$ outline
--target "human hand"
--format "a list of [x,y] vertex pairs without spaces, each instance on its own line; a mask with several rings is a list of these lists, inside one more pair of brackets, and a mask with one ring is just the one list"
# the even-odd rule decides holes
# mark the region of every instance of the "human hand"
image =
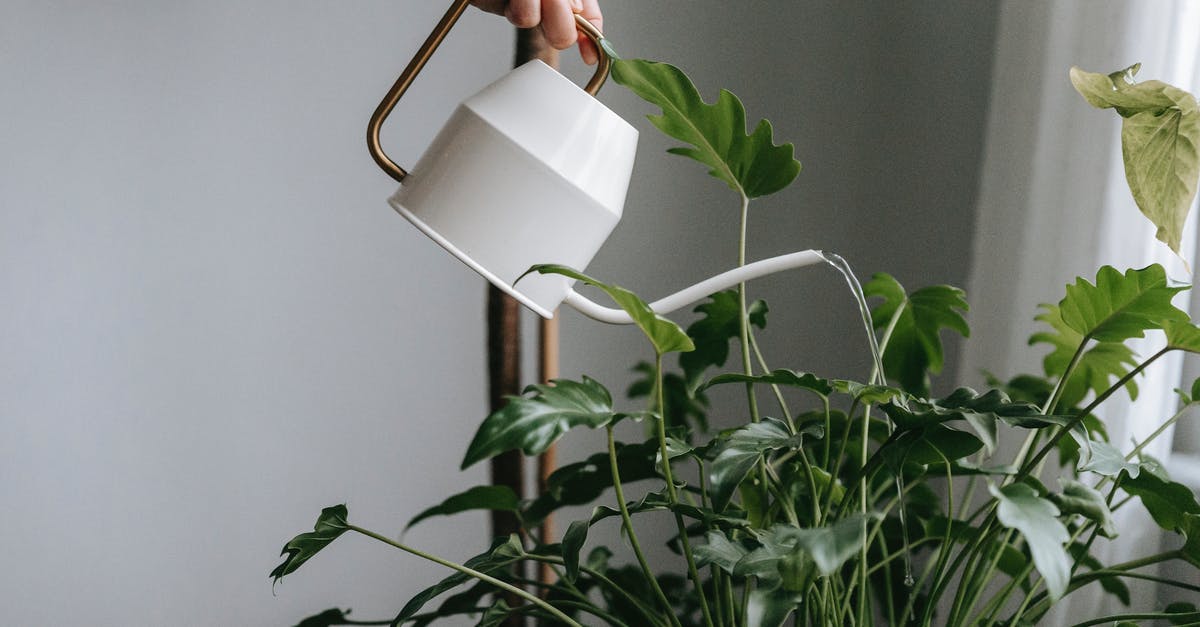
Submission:
[[598,52],[592,41],[577,30],[574,14],[578,13],[602,30],[603,18],[598,5],[598,0],[471,0],[471,4],[485,11],[505,16],[517,28],[541,28],[548,43],[555,48],[560,50],[568,48],[577,42],[584,62],[590,65],[598,61]]

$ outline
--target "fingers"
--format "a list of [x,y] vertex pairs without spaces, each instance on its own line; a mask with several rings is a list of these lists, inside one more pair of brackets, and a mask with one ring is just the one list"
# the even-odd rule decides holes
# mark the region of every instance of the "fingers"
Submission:
[[538,26],[542,21],[542,12],[541,10],[543,2],[540,0],[510,0],[507,4],[504,14],[513,25],[519,28],[532,28]]
[[[553,47],[560,50],[568,48],[576,42],[578,36],[574,18],[573,7],[565,0],[541,0],[541,27],[547,41]],[[574,4],[580,0],[574,0]]]
[[[579,13],[599,29],[603,32],[603,18],[598,4],[598,0],[582,0],[582,9]],[[578,33],[577,38],[582,59],[589,65],[595,64],[598,60],[598,52],[594,44],[587,36],[582,33]]]
[[532,28],[540,26],[549,44],[557,49],[565,49],[578,42],[582,59],[589,65],[597,63],[598,53],[596,47],[587,36],[577,30],[573,14],[578,13],[602,30],[603,18],[597,0],[472,0],[472,4],[485,11],[504,15],[517,28]]

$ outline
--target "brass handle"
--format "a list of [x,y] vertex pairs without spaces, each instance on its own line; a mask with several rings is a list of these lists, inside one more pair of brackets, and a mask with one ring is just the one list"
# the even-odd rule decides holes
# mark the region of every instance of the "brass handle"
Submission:
[[[454,0],[446,13],[428,37],[380,103],[370,119],[367,131],[368,150],[380,168],[399,183],[408,175],[407,171],[398,165],[384,152],[380,142],[380,131],[383,123],[429,59],[467,7],[469,0]],[[593,24],[580,15],[575,14],[577,28],[594,42],[598,51],[597,69],[584,90],[594,96],[608,77],[612,61],[601,42],[603,35]]]

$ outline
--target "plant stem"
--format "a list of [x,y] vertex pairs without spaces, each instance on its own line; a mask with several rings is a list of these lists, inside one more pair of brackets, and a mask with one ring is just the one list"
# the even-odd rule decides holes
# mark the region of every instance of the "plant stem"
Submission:
[[607,427],[607,437],[611,474],[622,520],[632,548],[647,580],[664,611],[666,615],[674,625],[679,626],[678,620],[674,615],[674,611],[661,588],[649,565],[641,548],[633,527],[624,495],[619,473],[613,428],[610,423]]
[[1088,627],[1108,623],[1114,623],[1122,621],[1131,621],[1165,619],[1170,619],[1177,624],[1181,620],[1195,621],[1200,619],[1200,612],[1172,613],[1158,612],[1156,613],[1136,613],[1113,615],[1106,617],[1088,620],[1083,622],[1077,623],[1071,627]]
[[[641,600],[633,596],[624,588],[614,582],[602,573],[590,567],[581,564],[579,569],[610,590],[620,596],[631,605],[640,611],[649,622],[655,625],[660,625],[665,622],[654,616],[651,609],[646,606]],[[561,557],[549,555],[529,554],[526,557],[534,561],[558,565],[563,565],[564,561]]]
[[1168,346],[1160,350],[1138,365],[1095,399],[1076,416],[1053,434],[1033,458],[1023,465],[1019,472],[1014,478],[1013,483],[1018,482],[1029,476],[1033,468],[1037,466],[1041,461],[1057,444],[1059,440],[1115,392],[1123,387],[1131,380],[1159,358],[1173,350]]
[[665,403],[663,387],[663,355],[658,352],[655,361],[657,398],[659,418],[657,425],[658,438],[663,471],[667,486],[668,497],[671,504],[679,532],[680,542],[683,549],[689,572],[695,586],[706,627],[714,627],[709,607],[690,544],[686,525],[677,507],[679,503],[673,477],[665,430]]
[[537,596],[510,584],[461,564],[444,559],[421,551],[366,529],[353,525],[347,525],[347,529],[357,532],[416,556],[452,569],[521,597],[549,613],[567,625],[575,627],[583,627],[579,623]]

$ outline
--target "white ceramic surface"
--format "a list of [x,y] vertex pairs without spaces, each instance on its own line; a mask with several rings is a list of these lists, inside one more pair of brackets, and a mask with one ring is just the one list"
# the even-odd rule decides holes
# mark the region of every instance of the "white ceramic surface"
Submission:
[[549,317],[566,296],[572,282],[558,275],[531,275],[512,285],[532,264],[559,263],[583,271],[621,218],[636,149],[637,131],[608,108],[541,61],[533,61],[514,70],[460,105],[389,201],[395,209],[435,241],[494,284],[542,316]]

